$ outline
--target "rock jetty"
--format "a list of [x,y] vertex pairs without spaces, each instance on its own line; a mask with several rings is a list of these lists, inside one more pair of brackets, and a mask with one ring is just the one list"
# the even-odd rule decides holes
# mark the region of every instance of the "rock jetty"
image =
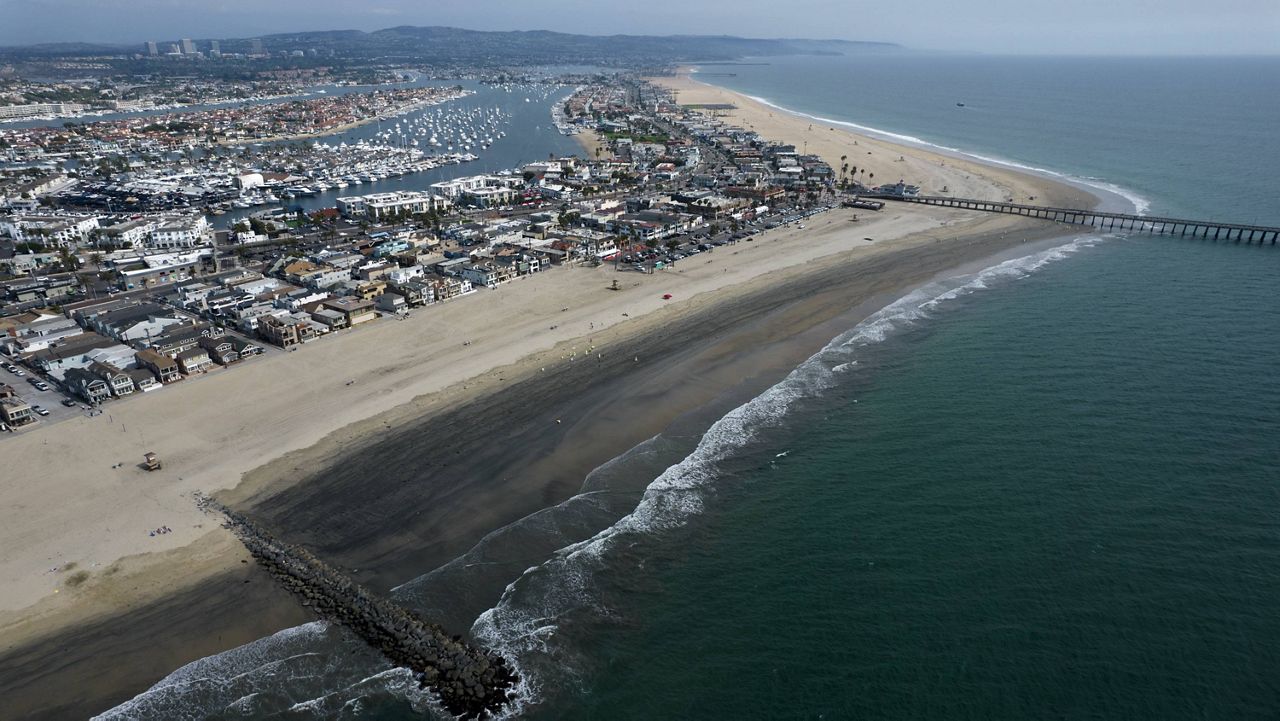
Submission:
[[369,591],[298,546],[283,543],[243,515],[209,498],[198,500],[205,512],[220,513],[225,519],[224,525],[237,536],[258,564],[321,618],[347,627],[395,663],[414,671],[422,687],[435,691],[443,707],[458,718],[477,719],[498,714],[510,702],[519,679],[506,660],[494,652],[473,647],[458,636],[449,635],[437,625],[423,621],[410,612]]

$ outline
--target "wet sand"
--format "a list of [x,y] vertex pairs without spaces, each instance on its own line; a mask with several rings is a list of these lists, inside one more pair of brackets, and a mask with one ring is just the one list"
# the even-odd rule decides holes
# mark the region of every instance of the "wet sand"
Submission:
[[[0,697],[18,718],[80,718],[126,700],[181,664],[307,619],[293,603],[242,562],[247,556],[215,522],[194,512],[191,492],[224,489],[218,497],[264,522],[280,537],[304,545],[376,590],[385,590],[455,558],[493,530],[574,494],[590,470],[664,428],[672,419],[729,392],[748,393],[779,378],[853,320],[850,308],[869,311],[938,274],[1020,244],[1025,237],[1064,230],[1041,221],[892,205],[880,213],[838,211],[813,219],[806,231],[774,230],[759,239],[681,262],[679,269],[654,276],[581,268],[556,271],[418,312],[406,323],[384,321],[284,354],[113,405],[115,424],[79,419],[8,441],[15,458],[0,538]],[[104,470],[112,462],[155,447],[166,457],[166,474]],[[1077,190],[1021,175],[1017,189],[1043,197],[1073,198]],[[68,585],[67,561],[93,572],[83,585]],[[137,533],[162,522],[180,532],[159,540]],[[985,181],[1005,187],[1011,174],[1001,171]],[[803,126],[780,122],[773,132],[798,133]],[[41,487],[11,481],[32,476],[47,479]],[[604,356],[582,355],[593,343]],[[603,289],[616,276],[623,290]]]
[[[448,392],[420,398],[343,430],[329,441],[288,455],[249,474],[239,488],[219,494],[222,499],[245,510],[285,538],[304,545],[374,589],[383,591],[456,558],[491,531],[576,494],[589,471],[663,429],[675,418],[729,392],[751,395],[772,383],[854,321],[850,308],[868,314],[901,292],[956,267],[1021,244],[1031,233],[1010,233],[1003,224],[999,233],[980,232],[961,239],[939,230],[872,257],[849,252],[784,271],[753,290],[727,289],[660,319],[641,319],[641,327],[615,328],[593,335],[596,345],[610,349],[600,361],[583,355],[572,361],[561,359],[563,346],[533,364],[526,362],[492,370],[487,389],[458,404]],[[310,619],[250,564],[242,564],[171,596],[0,654],[0,693],[23,718],[84,717],[129,699],[181,664]],[[497,599],[499,584],[488,598],[468,599],[475,608]],[[1061,232],[1041,224],[1037,234]]]

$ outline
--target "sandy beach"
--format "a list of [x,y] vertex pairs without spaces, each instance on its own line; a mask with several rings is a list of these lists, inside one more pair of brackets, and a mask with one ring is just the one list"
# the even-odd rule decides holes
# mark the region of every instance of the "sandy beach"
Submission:
[[692,68],[680,68],[675,76],[654,78],[654,82],[674,91],[677,102],[683,105],[734,105],[734,110],[717,110],[716,114],[723,121],[756,131],[765,139],[782,139],[795,145],[798,151],[818,154],[838,173],[844,163],[857,170],[856,178],[868,186],[903,181],[921,186],[921,194],[993,200],[1009,200],[1075,208],[1092,207],[1098,199],[1084,190],[1006,168],[890,142],[834,125],[790,114],[743,95],[699,81]]
[[[585,473],[746,376],[764,384],[830,337],[826,324],[873,300],[890,297],[956,268],[1059,230],[1041,221],[893,204],[880,213],[835,211],[813,218],[806,229],[779,229],[651,275],[615,271],[612,266],[559,269],[416,311],[405,321],[385,320],[309,344],[295,353],[275,354],[109,405],[102,416],[78,418],[6,440],[0,534],[0,696],[18,700],[24,715],[54,717],[65,710],[40,696],[74,678],[95,680],[75,701],[77,711],[93,711],[137,693],[176,665],[307,618],[249,568],[235,539],[194,508],[193,493],[209,493],[259,514],[288,538],[358,572],[359,579],[381,590],[459,555],[486,533],[574,494]],[[830,129],[683,76],[661,80],[679,90],[681,103],[733,103],[729,117],[769,138],[804,144],[839,168],[841,154],[879,180],[905,180],[967,197],[1014,198],[1079,207],[1095,202],[1086,193],[1058,183]],[[714,382],[707,387],[657,380],[676,359]],[[165,469],[149,474],[137,465],[147,450],[161,454]],[[445,462],[433,443],[469,453],[474,463]],[[410,429],[428,442],[383,448]],[[385,450],[386,468],[370,471],[373,449]],[[630,392],[629,412],[620,418],[612,402]],[[736,347],[731,364],[713,351],[720,343]],[[409,499],[397,490],[414,479],[420,484]],[[763,357],[744,353],[747,346],[772,350]],[[67,653],[51,664],[45,650]],[[163,525],[173,533],[148,535]]]
[[585,153],[585,157],[592,160],[599,158],[602,159],[610,157],[611,154],[603,137],[596,130],[585,130],[573,136]]

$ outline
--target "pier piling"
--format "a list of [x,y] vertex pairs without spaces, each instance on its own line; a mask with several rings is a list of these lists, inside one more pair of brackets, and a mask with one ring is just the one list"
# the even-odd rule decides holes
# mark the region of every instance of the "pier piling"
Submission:
[[1113,230],[1117,229],[1156,234],[1208,238],[1211,231],[1214,239],[1233,240],[1240,242],[1276,245],[1280,234],[1280,227],[1147,216],[1133,214],[1027,205],[1018,203],[932,196],[905,196],[892,194],[864,193],[859,197],[1018,215],[1074,225],[1085,225],[1101,229]]

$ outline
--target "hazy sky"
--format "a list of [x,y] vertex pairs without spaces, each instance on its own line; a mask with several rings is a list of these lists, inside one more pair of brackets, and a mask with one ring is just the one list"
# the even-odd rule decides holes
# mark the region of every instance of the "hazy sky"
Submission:
[[547,29],[595,34],[730,34],[757,37],[806,37],[881,40],[923,49],[1026,53],[1191,54],[1280,54],[1280,0],[641,0],[163,0],[0,0],[0,45],[61,41],[141,42],[150,39],[237,37],[302,30],[341,29],[371,30],[398,25],[447,25],[477,29]]

